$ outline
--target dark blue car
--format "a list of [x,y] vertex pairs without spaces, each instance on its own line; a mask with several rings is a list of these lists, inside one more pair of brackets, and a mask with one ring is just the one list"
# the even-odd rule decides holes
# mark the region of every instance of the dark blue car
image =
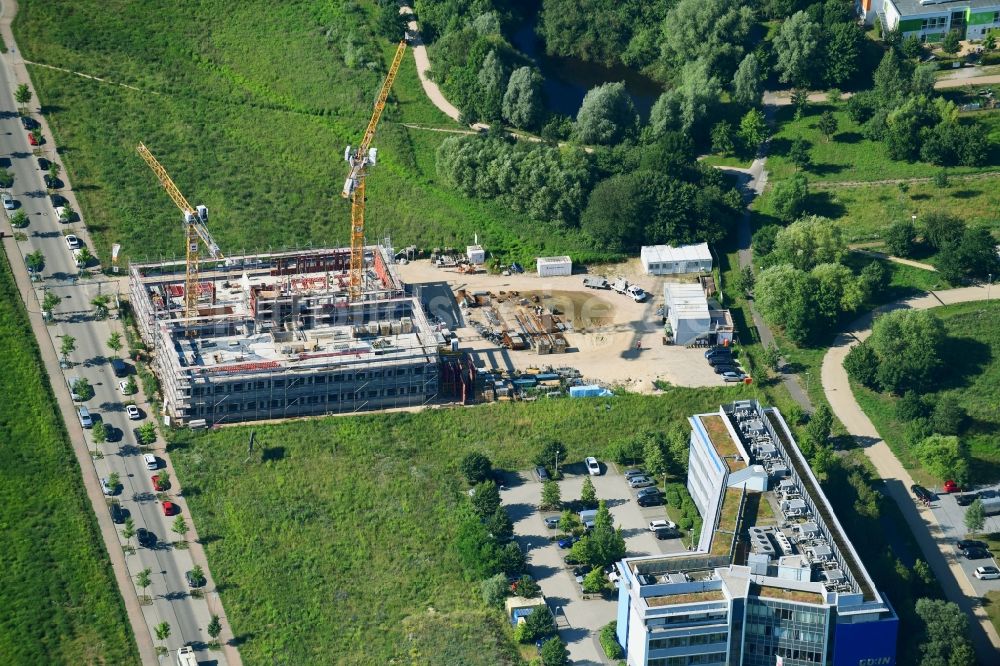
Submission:
[[574,536],[566,536],[558,541],[557,544],[560,548],[565,549],[571,548],[579,539],[578,537]]

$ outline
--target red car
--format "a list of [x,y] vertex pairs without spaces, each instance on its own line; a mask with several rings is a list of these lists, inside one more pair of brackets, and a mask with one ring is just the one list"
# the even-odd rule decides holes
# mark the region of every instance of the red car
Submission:
[[943,490],[944,493],[951,493],[960,492],[961,490],[960,486],[956,482],[952,480],[948,480],[944,483]]
[[169,486],[167,479],[162,482],[159,475],[155,475],[151,477],[154,488],[157,492],[161,492],[166,490]]
[[165,516],[170,516],[174,515],[179,512],[179,507],[175,504],[169,501],[163,501],[162,506],[163,512]]
[[29,133],[28,136],[29,144],[32,146],[37,146],[39,145],[38,141],[33,133]]

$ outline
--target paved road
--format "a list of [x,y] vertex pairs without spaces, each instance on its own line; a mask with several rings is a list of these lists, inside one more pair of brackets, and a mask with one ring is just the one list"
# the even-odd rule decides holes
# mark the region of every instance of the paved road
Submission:
[[[186,643],[198,646],[202,663],[240,663],[238,652],[229,646],[224,653],[203,650],[209,639],[206,628],[213,613],[223,617],[223,640],[232,637],[209,572],[209,583],[204,600],[191,597],[184,575],[197,562],[208,573],[203,550],[198,543],[189,549],[176,549],[168,543],[181,538],[169,531],[174,519],[163,515],[162,506],[155,494],[132,428],[143,421],[130,421],[124,413],[125,398],[105,356],[112,353],[105,344],[111,333],[122,331],[118,321],[96,319],[91,301],[100,294],[117,294],[123,282],[100,277],[81,277],[62,234],[70,229],[94,250],[82,221],[67,225],[58,222],[38,164],[16,111],[12,92],[21,81],[30,83],[9,24],[17,8],[15,2],[4,0],[0,31],[10,51],[3,56],[0,68],[0,154],[15,177],[12,191],[20,209],[28,215],[27,240],[16,243],[8,239],[4,244],[39,337],[39,342],[66,425],[82,467],[87,490],[93,503],[144,663],[156,663],[151,628],[165,620],[172,628],[168,641],[158,643],[173,651]],[[87,379],[94,389],[94,396],[85,402],[91,412],[112,428],[112,440],[103,444],[94,443],[91,430],[82,430],[55,353],[64,335],[74,336],[76,343],[66,374]],[[112,523],[97,480],[114,472],[119,474],[122,485],[118,498],[138,527],[144,527],[160,537],[161,546],[154,549],[141,548],[123,557],[121,534]],[[152,584],[146,592],[155,598],[153,604],[139,608],[132,579],[143,568],[151,569]],[[175,481],[168,497],[180,506],[182,515],[191,523],[178,481],[159,441],[155,453]],[[38,250],[46,258],[41,281],[30,284],[21,256]],[[51,326],[40,325],[39,306],[46,289],[62,297]],[[38,153],[58,162],[51,133],[44,119],[37,114],[37,94],[32,101],[33,118],[40,121],[46,139]],[[67,184],[61,193],[79,211],[64,167],[61,178]],[[126,399],[139,405],[144,420],[151,416],[149,405],[138,395]],[[92,462],[88,450],[100,451],[101,457]],[[193,527],[186,538],[198,539]]]
[[[957,604],[976,621],[971,624],[973,641],[980,663],[988,664],[1000,662],[1000,638],[979,602],[974,588],[957,558],[953,544],[954,535],[942,529],[933,510],[917,504],[908,491],[914,481],[886,444],[854,398],[843,363],[844,357],[851,348],[870,334],[874,313],[869,313],[855,322],[836,338],[823,360],[821,378],[826,396],[834,413],[844,425],[845,429],[861,443],[866,454],[885,483],[885,490],[899,506],[925,557],[949,600]],[[987,299],[991,295],[988,287],[972,287],[935,292],[887,305],[875,311],[882,312],[892,309],[926,309],[948,304]]]

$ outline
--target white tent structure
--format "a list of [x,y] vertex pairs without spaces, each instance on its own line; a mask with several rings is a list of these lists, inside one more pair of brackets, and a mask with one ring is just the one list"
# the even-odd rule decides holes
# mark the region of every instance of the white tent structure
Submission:
[[674,344],[681,345],[687,345],[693,343],[699,336],[709,333],[712,328],[712,321],[706,296],[699,284],[665,283],[664,288],[664,293],[666,308],[666,315],[673,334]]
[[653,275],[663,275],[711,272],[713,265],[713,259],[707,243],[689,245],[675,248],[667,245],[643,246],[640,253],[640,259],[646,273]]

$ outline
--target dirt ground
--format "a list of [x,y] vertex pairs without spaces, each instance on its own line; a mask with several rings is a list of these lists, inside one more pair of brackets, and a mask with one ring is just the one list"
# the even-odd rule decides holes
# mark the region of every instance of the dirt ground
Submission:
[[[637,303],[628,297],[609,290],[590,290],[583,287],[583,274],[542,278],[531,272],[516,275],[464,274],[454,269],[437,268],[430,261],[420,260],[397,266],[400,276],[425,302],[429,315],[448,323],[459,337],[461,348],[473,352],[482,368],[502,368],[507,370],[566,366],[578,369],[586,381],[611,387],[620,386],[632,392],[652,393],[655,379],[686,387],[717,386],[724,383],[706,362],[702,350],[663,345],[662,317],[656,313],[663,304],[663,278],[643,274],[639,260],[603,267],[600,273],[609,279],[624,277],[651,293],[645,303]],[[559,317],[568,325],[564,334],[570,349],[564,354],[539,355],[534,350],[512,351],[485,340],[469,323],[472,319],[484,321],[483,308],[456,309],[455,292],[462,289],[470,293],[491,292],[498,296],[502,290],[504,303],[493,305],[514,329],[513,310],[524,306],[520,301],[537,295],[542,306],[554,307]],[[509,297],[512,291],[518,292],[518,297]]]

